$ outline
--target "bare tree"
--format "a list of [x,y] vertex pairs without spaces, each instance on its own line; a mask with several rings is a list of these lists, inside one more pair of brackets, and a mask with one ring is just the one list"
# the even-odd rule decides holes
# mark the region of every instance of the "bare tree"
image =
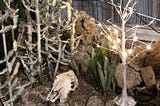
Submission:
[[[32,47],[33,48],[29,50],[35,55],[32,56],[36,57],[37,55],[37,61],[38,65],[37,69],[35,66],[34,70],[37,70],[41,78],[43,71],[42,73],[43,68],[42,64],[46,64],[44,63],[45,61],[43,57],[42,59],[42,54],[46,56],[47,57],[47,61],[48,67],[50,71],[50,76],[52,76],[53,70],[53,66],[50,66],[51,62],[55,62],[54,76],[56,75],[60,64],[68,65],[70,63],[71,59],[71,55],[73,55],[74,51],[74,42],[74,35],[75,31],[74,30],[76,21],[78,16],[76,11],[71,7],[71,3],[69,2],[65,2],[60,0],[44,1],[37,0],[30,2],[23,0],[22,1],[22,2],[28,12],[28,13],[32,12],[36,14],[36,21],[31,18],[33,17],[29,16],[28,21],[31,24],[26,26],[28,26],[28,31],[30,35],[30,38],[33,39],[32,32],[36,31],[37,35],[37,42],[35,43],[31,42],[31,40],[26,42],[28,46]],[[69,38],[64,40],[64,36],[65,36],[62,32],[67,30],[71,32]],[[66,50],[67,45],[70,46],[70,52]],[[37,47],[37,53],[36,53],[32,51],[36,49],[33,47]],[[25,46],[26,50],[28,47],[26,48]],[[31,70],[28,68],[27,68],[27,69]],[[44,41],[46,42],[41,42]]]
[[[140,41],[137,35],[137,29],[143,27],[147,27],[153,23],[156,19],[157,21],[159,20],[150,16],[144,15],[146,14],[136,13],[142,16],[144,16],[148,18],[151,18],[151,21],[146,25],[136,25],[131,28],[127,29],[126,26],[126,24],[131,17],[135,11],[135,9],[134,8],[138,1],[139,0],[125,0],[127,1],[119,0],[118,4],[117,1],[111,0],[110,0],[109,4],[113,6],[115,9],[120,18],[121,22],[121,25],[119,26],[115,24],[109,20],[108,21],[109,26],[107,26],[104,24],[99,23],[98,26],[101,30],[101,33],[105,35],[108,41],[109,45],[109,49],[114,52],[118,54],[119,54],[120,57],[122,62],[122,77],[123,77],[122,81],[123,83],[122,94],[121,96],[117,96],[114,101],[119,106],[135,106],[136,102],[133,98],[128,96],[127,93],[126,78],[126,74],[127,64],[128,64],[136,57],[140,54],[146,51],[146,49],[148,50],[152,49],[151,48],[152,41],[150,44],[146,44],[145,42]],[[143,50],[139,53],[138,52],[135,56],[131,57],[130,56],[132,53],[135,46],[134,44],[136,43],[137,41],[140,45],[141,44],[145,45]],[[128,49],[127,50],[126,45],[128,41],[131,43],[130,49]],[[99,47],[101,46],[97,44],[98,48]]]
[[[2,34],[3,43],[4,55],[4,59],[2,60],[0,60],[0,64],[5,63],[6,63],[6,68],[3,69],[0,73],[1,76],[6,76],[6,80],[2,85],[0,82],[0,90],[7,88],[8,91],[5,93],[1,92],[2,98],[8,95],[9,95],[9,99],[5,101],[4,100],[4,105],[8,105],[13,106],[13,101],[15,101],[22,92],[25,87],[29,85],[28,83],[23,85],[17,85],[18,79],[16,76],[19,71],[20,63],[21,62],[17,61],[17,53],[16,55],[17,49],[17,42],[14,38],[14,29],[17,28],[18,16],[17,14],[18,10],[18,9],[16,10],[12,8],[11,7],[10,5],[12,1],[11,0],[5,1],[7,0],[3,0],[4,4],[5,4],[6,8],[5,14],[4,15],[1,11],[0,14],[0,21],[1,25],[0,34]],[[13,40],[13,49],[11,50],[7,50],[7,44],[6,33],[10,31],[11,29],[11,33]],[[4,24],[4,21],[8,19],[10,17],[13,21],[13,25],[8,25],[8,26]]]

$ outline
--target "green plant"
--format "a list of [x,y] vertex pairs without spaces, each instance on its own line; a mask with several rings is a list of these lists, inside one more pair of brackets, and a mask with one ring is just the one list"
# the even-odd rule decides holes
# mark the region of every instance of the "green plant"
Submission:
[[90,74],[96,85],[100,91],[104,94],[105,94],[110,90],[115,91],[115,84],[114,75],[116,66],[119,60],[119,57],[118,56],[114,56],[114,60],[112,57],[113,56],[110,51],[104,48],[99,48],[96,54],[94,49],[93,47],[92,51],[91,60],[90,59],[89,70]]

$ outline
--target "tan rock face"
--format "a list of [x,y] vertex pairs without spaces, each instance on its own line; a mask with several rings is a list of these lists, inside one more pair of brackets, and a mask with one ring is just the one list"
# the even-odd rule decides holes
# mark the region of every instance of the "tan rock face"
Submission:
[[[147,47],[145,45],[141,45],[136,47],[133,49],[133,52],[130,56],[128,60],[131,62],[128,64],[133,67],[138,71],[142,68],[144,67],[145,57],[146,59],[146,54],[147,52],[145,48]],[[133,61],[130,61],[131,59]]]
[[76,35],[80,35],[78,36],[82,35],[83,37],[82,38],[82,42],[85,44],[90,44],[92,42],[93,38],[98,32],[97,28],[96,27],[95,19],[87,14],[83,11],[80,11],[79,13],[79,17],[76,23]]
[[92,46],[87,45],[83,45],[83,47],[82,45],[80,49],[80,46],[78,50],[80,52],[75,53],[75,55],[73,57],[74,61],[75,61],[78,68],[74,70],[78,71],[82,70],[80,71],[87,73],[88,68],[90,59],[89,51],[91,51],[92,47]]
[[[129,67],[128,66],[126,72],[127,70],[127,77],[126,75],[127,83],[127,89],[130,89],[134,87],[139,84],[140,84],[141,80],[142,82],[140,75],[140,73],[136,71]],[[115,75],[115,77],[117,84],[118,87],[122,88],[123,84],[122,79],[122,65],[123,64],[119,63],[116,68]]]
[[145,83],[145,84],[148,89],[152,87],[154,85],[156,85],[156,81],[154,72],[152,67],[145,67],[140,70],[140,71],[142,78]]
[[80,38],[80,42],[77,48],[76,49],[77,51],[72,58],[71,67],[74,71],[75,69],[77,74],[82,73],[86,73],[87,75],[88,66],[90,59],[91,50],[94,46],[95,48],[95,43],[96,43],[100,44],[99,43],[103,44],[107,41],[106,40],[103,35],[102,37],[98,31],[97,25],[96,24],[96,20],[92,17],[87,14],[83,11],[80,11],[79,14],[78,21],[77,19],[76,26],[76,35],[77,37],[81,36]]
[[150,51],[151,52],[146,55],[145,66],[152,66],[156,74],[156,78],[158,78],[159,80],[160,76],[160,40],[157,40],[152,46],[152,50]]
[[82,36],[81,39],[83,44],[92,44],[94,40],[94,43],[99,43],[104,44],[106,41],[105,37],[103,36],[105,35],[100,34],[98,27],[97,29],[96,21],[95,19],[87,14],[83,11],[80,11],[79,13],[79,17],[76,23],[76,30],[75,28],[76,32],[77,37],[78,36]]
[[[141,74],[140,76],[135,72],[131,69],[129,67],[127,70],[127,88],[131,88],[137,84],[141,80],[137,80],[136,77],[138,78],[140,78],[141,77],[145,83],[146,87],[149,89],[154,85],[156,84],[156,79],[160,79],[160,40],[158,40],[153,44],[152,45],[152,49],[149,51],[146,50],[146,45],[140,45],[136,47],[133,49],[133,53],[129,56],[128,60],[129,61],[129,66],[133,67],[133,68]],[[122,72],[118,70],[122,69],[121,68],[121,66],[117,66],[116,72],[115,74],[117,82],[117,84],[120,88],[122,86],[122,82],[121,80],[122,78],[120,76]],[[132,60],[131,62],[130,60]],[[138,77],[136,76],[138,75]]]
[[[135,69],[128,67],[127,72],[127,88],[129,89],[135,86],[141,82],[141,78],[139,74],[141,73],[144,81],[145,79],[146,83],[146,86],[149,87],[153,84],[154,84],[154,79],[155,78],[151,79],[151,82],[147,82],[147,80],[154,76],[154,70],[156,74],[156,78],[159,77],[160,79],[160,40],[157,41],[157,42],[152,45],[152,48],[154,48],[150,51],[146,51],[146,45],[141,45],[137,44],[137,48],[136,46],[133,50],[133,53],[129,56],[128,60],[130,61],[129,64],[130,66],[134,68]],[[83,11],[80,11],[79,13],[79,17],[76,24],[76,36],[82,36],[81,39],[81,41],[77,49],[75,50],[79,51],[73,56],[73,60],[75,63],[75,65],[73,65],[77,68],[73,68],[77,73],[81,73],[82,72],[87,73],[88,64],[90,59],[90,53],[92,46],[93,48],[93,40],[94,42],[94,43],[98,43],[105,44],[102,42],[106,42],[105,37],[100,34],[96,25],[96,20],[92,17],[87,14]],[[120,87],[122,87],[122,69],[121,65],[118,65],[116,71],[115,76],[117,81],[117,85]],[[149,66],[153,67],[153,70],[151,71],[143,71],[146,70],[150,70],[147,68],[143,68]],[[147,74],[149,74],[152,76],[147,76]],[[138,71],[140,72],[135,72]]]

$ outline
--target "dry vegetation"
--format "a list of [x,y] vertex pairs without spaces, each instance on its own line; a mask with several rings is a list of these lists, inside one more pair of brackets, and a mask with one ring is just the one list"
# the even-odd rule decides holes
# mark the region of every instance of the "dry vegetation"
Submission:
[[[67,71],[70,69],[74,70],[77,76],[79,81],[79,85],[76,91],[70,94],[70,99],[68,100],[66,105],[73,106],[92,106],[93,104],[99,106],[110,106],[114,104],[107,100],[113,99],[116,95],[111,91],[110,86],[107,90],[107,93],[104,95],[101,94],[93,81],[92,81],[88,72],[88,68],[91,56],[91,51],[93,47],[97,52],[98,50],[97,45],[103,45],[107,42],[105,34],[100,32],[101,29],[97,21],[92,17],[88,15],[83,11],[80,12],[71,7],[72,0],[65,1],[63,0],[22,0],[17,2],[16,0],[2,0],[0,6],[0,34],[2,43],[1,48],[3,48],[1,56],[0,65],[1,63],[0,72],[0,100],[2,100],[5,106],[19,106],[23,105],[26,106],[30,105],[37,106],[41,106],[45,105],[50,106],[54,106],[58,105],[46,101],[47,94],[50,92],[51,86],[56,75],[62,72]],[[136,69],[143,68],[149,65],[149,61],[155,53],[150,54],[148,59],[144,59],[147,54],[144,54],[143,59],[140,57],[135,59],[139,64],[143,60],[145,60],[145,65],[143,66],[136,63],[130,64],[134,74]],[[131,96],[138,100],[141,99],[139,95],[135,93],[135,96],[132,90]],[[153,95],[149,96],[146,101],[150,100],[156,96],[159,100],[156,93],[152,91]],[[156,100],[150,103],[154,105],[159,105]],[[131,89],[133,90],[136,84],[131,83]],[[115,88],[115,82],[111,82],[118,93],[119,89]],[[111,31],[112,37],[114,37],[114,32]],[[119,87],[122,87],[122,83],[120,79],[121,86],[120,84]],[[144,84],[141,80],[139,82]],[[103,24],[106,29],[108,28]],[[146,72],[145,75],[149,75]],[[157,88],[159,89],[158,83]],[[139,52],[138,50],[134,52]],[[104,86],[104,91],[106,90]],[[155,44],[157,49],[157,45]],[[139,74],[139,72],[135,72]]]
[[[5,11],[1,10],[1,15],[0,19],[1,23],[1,28],[0,32],[3,40],[4,58],[0,62],[1,64],[4,63],[6,64],[6,68],[3,69],[0,73],[0,75],[4,77],[4,80],[1,81],[1,92],[0,94],[3,99],[5,105],[9,105],[13,106],[13,102],[21,95],[26,87],[32,85],[37,82],[43,83],[42,77],[49,76],[52,81],[56,75],[60,64],[67,65],[71,62],[71,58],[75,52],[75,49],[78,45],[79,38],[74,37],[75,31],[75,23],[78,16],[78,12],[72,8],[70,3],[59,0],[52,0],[44,1],[38,0],[32,1],[22,0],[21,4],[23,4],[25,10],[26,18],[23,22],[20,21],[21,17],[18,16],[19,12],[21,8],[15,9],[11,6],[16,2],[11,0],[8,1],[4,0],[3,4],[6,10]],[[24,73],[27,80],[23,83],[19,80],[21,79],[20,74]],[[11,50],[8,50],[6,42],[10,42],[13,41],[13,45]],[[10,41],[6,39],[6,34],[11,34],[12,40]],[[9,23],[9,19],[11,22],[11,24],[7,25],[6,22]],[[19,32],[17,34],[17,28]]]

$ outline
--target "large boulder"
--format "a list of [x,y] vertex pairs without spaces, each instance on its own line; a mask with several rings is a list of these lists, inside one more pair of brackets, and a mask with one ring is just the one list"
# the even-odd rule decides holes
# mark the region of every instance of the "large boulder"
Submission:
[[[141,83],[142,79],[141,81],[140,73],[136,71],[132,68],[131,67],[127,67],[127,68],[126,72],[127,71],[126,81],[127,79],[126,83],[127,85],[127,89],[131,89],[137,85]],[[123,73],[122,69],[122,65],[123,64],[119,63],[116,68],[115,73],[115,77],[117,84],[118,87],[122,88],[123,87],[122,76],[122,71]]]
[[160,40],[157,40],[156,42],[152,44],[152,48],[150,52],[146,55],[145,64],[145,66],[152,66],[155,72],[156,78],[159,79],[160,79]]
[[92,46],[90,45],[80,45],[77,50],[79,51],[75,53],[73,57],[72,66],[73,69],[76,70],[77,74],[79,74],[79,71],[86,73],[87,73],[88,68],[90,59],[90,54],[89,54],[92,48]]
[[98,45],[99,43],[103,45],[106,41],[107,40],[103,38],[105,37],[99,33],[96,23],[96,21],[93,17],[89,16],[86,12],[82,11],[81,12],[80,10],[78,19],[76,23],[75,33],[76,37],[80,38],[80,41],[78,47],[77,46],[76,51],[77,51],[72,58],[71,67],[74,70],[76,70],[76,73],[79,74],[83,74],[83,76],[88,77],[88,72],[87,72],[90,59],[91,50],[92,48],[96,48],[95,46],[96,42]]
[[97,27],[96,21],[93,17],[89,16],[86,12],[82,11],[79,12],[79,17],[76,23],[76,27],[75,31],[76,29],[76,34],[77,36],[81,36],[81,43],[86,44],[93,44],[93,40],[94,42],[95,43],[99,43],[104,44],[106,41],[105,36],[101,34],[100,33],[98,28]]
[[154,72],[152,67],[144,67],[143,69],[142,67],[140,71],[141,75],[141,76],[145,84],[148,89],[152,88],[155,84],[156,85],[155,73]]
[[97,27],[96,29],[96,25],[95,21],[96,22],[94,18],[90,16],[83,11],[80,11],[79,13],[79,17],[76,23],[76,30],[75,28],[76,32],[77,37],[78,36],[82,36],[81,39],[82,39],[82,43],[86,44],[90,44],[92,42],[93,38],[98,32]]
[[[160,46],[160,40],[158,40],[150,46],[153,48],[151,50],[147,50],[146,47],[146,45],[139,45],[134,48],[132,54],[130,54],[127,61],[128,61],[128,66],[132,67],[132,69],[128,68],[127,71],[127,87],[128,89],[134,86],[140,82],[139,78],[142,78],[147,88],[149,89],[156,84],[156,80],[159,79],[160,79],[160,49],[159,44]],[[120,87],[122,87],[122,81],[120,76],[122,72],[118,70],[122,69],[121,68],[121,66],[117,66],[116,72],[115,75],[117,81],[117,85]],[[139,80],[135,79],[137,76],[138,75],[138,79]],[[140,73],[140,76],[139,74],[136,73]],[[133,76],[135,77],[132,77]]]
[[129,65],[135,69],[136,71],[140,71],[140,69],[144,67],[145,60],[147,52],[146,49],[146,45],[138,45],[140,46],[135,46],[137,47],[133,48],[133,50],[132,54],[128,57]]

